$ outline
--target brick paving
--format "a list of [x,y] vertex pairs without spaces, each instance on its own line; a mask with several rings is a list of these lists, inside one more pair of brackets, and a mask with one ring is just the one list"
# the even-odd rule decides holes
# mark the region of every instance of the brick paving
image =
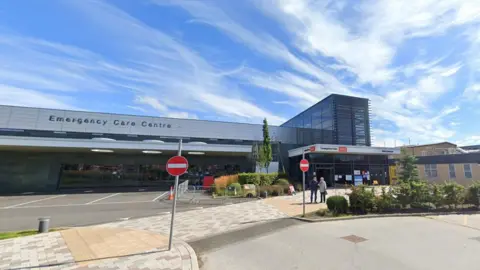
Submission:
[[[167,214],[143,218],[110,223],[59,232],[55,232],[0,241],[0,269],[160,269],[197,270],[198,266],[195,253],[186,242],[196,240],[262,223],[273,220],[301,214],[302,208],[302,193],[298,192],[295,196],[286,196],[184,212],[177,213],[174,234],[175,241],[171,251],[166,251],[166,238],[169,233],[171,215]],[[344,190],[329,190],[328,196],[337,195],[344,195]],[[313,204],[306,207],[316,210],[326,205]],[[307,190],[306,195],[308,202],[310,194]]]
[[[166,245],[150,248],[148,239],[165,239],[169,232],[170,218],[169,214],[86,227],[88,232],[80,228],[59,232],[55,232],[0,241],[0,269],[166,269],[191,270],[198,269],[196,254],[186,242],[246,227],[271,220],[288,217],[289,216],[276,207],[264,202],[264,200],[254,201],[185,212],[177,213],[174,234],[175,241],[171,251],[166,251]],[[135,247],[135,251],[130,249],[130,244]],[[134,239],[143,240],[140,244]],[[157,234],[149,238],[148,234]]]
[[[264,203],[264,199],[250,202],[229,205],[192,211],[183,212],[175,214],[175,222],[174,237],[187,242],[222,233],[243,228],[267,221],[289,217],[279,209],[271,205]],[[168,234],[170,227],[170,214],[156,216],[119,222],[97,225],[101,227],[112,227],[133,228],[143,230],[147,230],[163,234]]]
[[[303,212],[303,205],[302,207],[303,197],[302,192],[297,192],[297,194],[293,196],[287,196],[268,198],[264,202],[274,207],[285,214],[292,217],[301,215]],[[305,206],[305,213],[307,214],[316,211],[320,209],[327,209],[326,203],[318,204],[310,204],[310,189],[305,192],[306,205]],[[326,198],[330,197],[335,195],[344,196],[348,199],[346,195],[347,189],[329,189]],[[317,202],[320,198],[320,194],[318,193]]]

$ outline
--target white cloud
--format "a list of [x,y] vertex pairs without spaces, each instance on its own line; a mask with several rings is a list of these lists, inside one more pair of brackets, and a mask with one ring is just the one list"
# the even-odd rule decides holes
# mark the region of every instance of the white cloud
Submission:
[[1,104],[6,105],[16,106],[35,107],[45,108],[66,109],[70,109],[77,110],[77,108],[69,104],[69,99],[65,97],[57,95],[47,94],[34,90],[26,89],[0,84],[0,100]]
[[468,98],[477,101],[475,100],[480,100],[480,84],[475,84],[466,88],[464,92],[464,96]]
[[[376,144],[409,142],[420,143],[453,139],[458,134],[451,123],[456,112],[464,109],[460,103],[450,99],[455,96],[456,87],[465,81],[464,74],[469,73],[464,92],[465,100],[480,101],[480,95],[480,6],[478,0],[439,0],[405,1],[389,0],[335,1],[288,0],[240,1],[235,2],[154,0],[151,9],[178,7],[187,11],[191,18],[186,20],[185,27],[201,27],[193,24],[203,24],[214,28],[240,45],[251,50],[252,54],[236,54],[236,48],[220,48],[219,57],[200,56],[198,46],[211,47],[208,38],[199,41],[207,44],[187,44],[193,37],[182,39],[155,28],[115,6],[103,1],[69,1],[72,11],[85,15],[85,25],[92,26],[92,35],[103,37],[101,46],[116,51],[122,58],[110,57],[72,46],[0,32],[0,81],[5,85],[29,94],[49,98],[52,106],[70,106],[72,98],[92,92],[107,91],[128,99],[129,108],[145,112],[154,111],[163,116],[195,118],[199,115],[238,121],[258,122],[266,116],[274,125],[285,121],[284,111],[272,112],[283,104],[289,104],[299,110],[308,107],[332,92],[369,98],[372,105]],[[429,42],[428,38],[442,35],[461,44],[456,48],[442,50],[441,46]],[[254,97],[262,97],[266,90],[271,100],[255,100]],[[10,103],[21,102],[19,94],[9,98]],[[444,100],[447,96],[452,102],[445,106]],[[271,30],[272,25],[280,25],[279,29]],[[263,16],[258,22],[254,16]],[[235,57],[229,58],[231,52]]]
[[468,136],[465,138],[456,142],[457,145],[462,146],[476,145],[480,145],[480,136],[478,135],[471,135],[473,136]]
[[171,112],[167,114],[166,117],[174,118],[189,119],[198,119],[198,117],[197,115],[186,112]]
[[[212,62],[206,60],[184,44],[163,32],[149,26],[120,9],[101,1],[73,1],[68,3],[75,11],[88,16],[88,21],[104,38],[105,46],[112,46],[118,51],[122,51],[122,59],[134,59],[125,63],[100,63],[101,75],[108,74],[112,86],[119,91],[131,91],[136,97],[136,101],[143,104],[147,104],[158,111],[165,114],[179,110],[188,110],[205,111],[212,108],[217,114],[231,117],[238,120],[258,122],[265,117],[278,120],[283,118],[277,116],[253,103],[246,101],[249,97],[228,80],[225,76],[231,76],[239,70],[233,72],[216,67]],[[221,100],[222,105],[211,101],[215,99]],[[229,98],[222,98],[227,90]]]
[[133,106],[127,105],[127,108],[138,111],[145,113],[147,113],[147,110],[144,108],[137,106]]
[[141,104],[145,104],[150,106],[156,110],[162,113],[164,113],[168,111],[168,107],[163,104],[160,103],[156,98],[145,96],[137,96],[137,97],[135,100],[136,103]]

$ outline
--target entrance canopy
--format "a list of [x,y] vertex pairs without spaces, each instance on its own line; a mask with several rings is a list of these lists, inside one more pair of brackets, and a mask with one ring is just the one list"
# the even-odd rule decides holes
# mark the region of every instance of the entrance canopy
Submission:
[[344,154],[357,154],[380,155],[391,155],[400,154],[400,148],[380,147],[357,146],[347,145],[342,145],[320,144],[312,145],[301,147],[294,149],[288,151],[289,157],[302,156],[303,152],[308,153],[321,153]]
[[[178,152],[178,143],[169,143],[161,141],[127,141],[105,140],[58,138],[30,137],[4,136],[0,136],[0,151],[38,151],[61,152],[98,152],[107,151],[117,153],[155,153],[172,154]],[[184,142],[182,148],[185,153],[198,153],[218,155],[226,155],[247,156],[251,151],[251,145],[243,145],[194,143]]]

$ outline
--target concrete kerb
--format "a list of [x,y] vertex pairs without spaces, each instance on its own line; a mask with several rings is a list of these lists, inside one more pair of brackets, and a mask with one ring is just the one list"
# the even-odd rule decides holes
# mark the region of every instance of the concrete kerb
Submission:
[[432,216],[453,215],[465,215],[480,214],[480,211],[469,211],[467,212],[436,212],[414,213],[406,213],[386,214],[380,215],[382,214],[362,215],[355,216],[339,217],[325,218],[319,219],[315,219],[299,217],[290,217],[292,218],[301,221],[310,223],[325,222],[340,221],[360,219],[380,218],[397,217],[428,217]]
[[182,262],[187,263],[190,261],[191,268],[189,269],[194,270],[199,270],[199,267],[198,258],[195,251],[194,250],[189,244],[183,241],[179,240],[175,240],[175,242],[181,243],[187,250],[189,253],[190,258],[189,259],[185,258],[182,256]]

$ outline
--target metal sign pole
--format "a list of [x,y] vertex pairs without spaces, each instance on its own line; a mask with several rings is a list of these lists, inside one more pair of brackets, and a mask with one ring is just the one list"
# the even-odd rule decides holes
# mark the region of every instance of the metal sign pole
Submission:
[[[179,176],[176,176],[175,179],[173,202],[172,208],[171,219],[170,232],[169,239],[169,243],[168,250],[171,250],[172,246],[173,237],[174,219],[175,215],[177,198],[178,194]],[[181,156],[182,146],[182,139],[180,139],[179,142],[178,152],[178,156]]]
[[[302,217],[305,217],[305,186],[306,188],[305,181],[305,172],[302,171],[303,177],[303,213]],[[305,159],[305,151],[303,151],[302,156],[302,160]]]

